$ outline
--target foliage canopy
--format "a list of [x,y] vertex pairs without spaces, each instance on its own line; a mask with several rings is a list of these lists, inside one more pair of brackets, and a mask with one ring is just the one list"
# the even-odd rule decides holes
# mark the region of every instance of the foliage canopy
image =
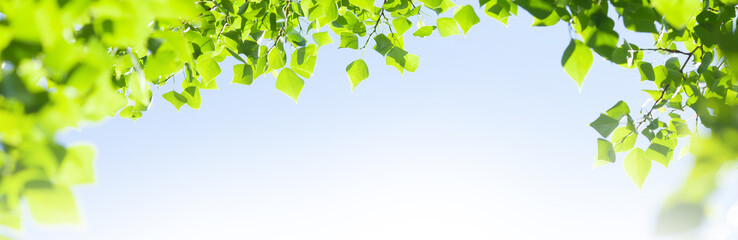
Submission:
[[[437,32],[442,37],[465,35],[481,20],[478,14],[482,13],[504,24],[522,8],[534,17],[534,26],[568,25],[574,34],[562,57],[561,65],[580,88],[596,56],[626,68],[639,70],[642,81],[653,82],[653,88],[644,90],[652,96],[652,103],[634,110],[621,100],[589,124],[602,136],[597,141],[596,166],[616,162],[616,152],[628,152],[624,160],[625,173],[641,188],[654,162],[669,166],[679,139],[690,137],[689,152],[696,156],[695,164],[682,189],[666,202],[659,226],[660,232],[675,232],[699,226],[706,198],[716,187],[715,174],[734,165],[738,156],[738,77],[734,66],[738,65],[738,36],[735,29],[737,0],[481,0],[477,3],[459,3],[448,0],[176,0],[0,0],[0,59],[2,66],[0,87],[0,224],[20,230],[19,200],[26,199],[35,220],[44,223],[65,223],[78,221],[74,197],[68,188],[93,181],[93,148],[83,145],[63,146],[55,141],[55,135],[61,130],[116,115],[136,120],[150,108],[153,88],[179,79],[181,88],[162,94],[177,110],[186,105],[197,110],[201,104],[200,91],[218,88],[215,79],[223,70],[218,63],[229,57],[241,62],[233,67],[233,83],[249,85],[259,77],[271,73],[276,77],[275,88],[296,101],[315,67],[319,49],[328,45],[362,51],[371,48],[401,73],[416,71],[420,56],[407,52],[404,37],[427,37]],[[370,77],[367,63],[358,58],[345,67],[352,90]],[[653,44],[640,46],[630,43],[615,30],[616,21],[621,22],[630,34],[647,34],[653,36]],[[643,57],[645,52],[656,52],[672,57],[665,61],[654,61]],[[673,221],[684,215],[695,216],[684,221]],[[698,134],[699,129],[707,129],[708,133]]]

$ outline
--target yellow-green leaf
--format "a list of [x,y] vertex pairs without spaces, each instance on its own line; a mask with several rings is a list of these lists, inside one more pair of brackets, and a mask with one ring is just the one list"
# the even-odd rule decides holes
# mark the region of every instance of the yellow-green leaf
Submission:
[[437,24],[438,30],[441,36],[441,37],[445,37],[455,35],[460,35],[458,28],[457,21],[452,18],[441,18],[437,19]]
[[593,56],[591,50],[582,42],[578,40],[572,39],[569,45],[566,49],[562,58],[561,63],[565,70],[568,74],[577,84],[580,89],[587,73],[588,73],[593,61]]
[[312,36],[315,42],[318,46],[321,46],[333,43],[333,41],[328,32],[317,32],[316,34],[315,32]]
[[349,0],[349,3],[369,11],[372,12],[374,11],[374,0]]
[[598,150],[596,159],[593,167],[596,167],[615,162],[615,151],[613,150],[613,146],[610,142],[605,139],[600,138],[599,140],[598,138]]
[[269,52],[268,56],[268,60],[269,68],[273,70],[279,69],[285,66],[286,62],[286,55],[279,47],[275,47]]
[[94,181],[94,172],[93,167],[94,149],[88,145],[78,145],[67,148],[67,150],[57,174],[54,179],[54,183],[56,184],[69,186],[78,184],[93,183]]
[[625,157],[624,164],[625,172],[638,187],[640,190],[644,182],[650,171],[651,167],[651,160],[647,159],[643,150],[639,148],[635,148]]
[[369,76],[368,68],[366,64],[362,59],[359,59],[351,63],[346,67],[346,71],[349,77],[351,84],[351,86],[352,92],[358,84]]
[[700,7],[700,0],[652,0],[651,4],[657,12],[663,15],[664,19],[672,26],[679,28],[683,28],[692,17],[695,16]]
[[466,35],[470,28],[476,24],[480,22],[480,20],[471,5],[465,5],[456,9],[454,16],[453,17],[461,28],[465,35]]
[[283,68],[279,74],[276,82],[275,87],[282,92],[293,99],[296,103],[302,89],[304,85],[304,81],[292,70],[289,68]]
[[187,102],[187,98],[186,98],[182,95],[181,94],[174,91],[171,91],[164,94],[163,93],[163,98],[172,104],[178,110]]
[[32,215],[34,219],[40,223],[47,224],[74,223],[79,223],[79,218],[77,209],[73,194],[66,188],[58,186],[51,188],[36,188],[28,189],[23,193],[26,199]]
[[252,84],[254,79],[253,70],[251,66],[252,65],[242,64],[238,64],[233,66],[234,77],[232,81],[233,83],[237,83],[241,84],[248,85]]

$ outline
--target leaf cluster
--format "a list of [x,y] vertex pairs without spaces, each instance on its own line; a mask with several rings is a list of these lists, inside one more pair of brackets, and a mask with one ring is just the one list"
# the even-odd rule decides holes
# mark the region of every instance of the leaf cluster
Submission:
[[[63,146],[54,140],[58,131],[111,116],[138,119],[149,109],[156,90],[170,82],[173,89],[160,94],[178,110],[185,106],[198,110],[202,103],[200,92],[218,88],[216,79],[224,71],[219,63],[230,57],[239,62],[233,69],[232,83],[249,85],[271,72],[276,80],[274,88],[297,101],[307,80],[312,76],[320,49],[329,46],[364,53],[369,48],[383,57],[385,64],[403,73],[417,71],[420,57],[409,52],[405,45],[404,37],[426,38],[437,33],[441,38],[467,34],[481,20],[477,13],[482,13],[504,24],[522,8],[534,17],[533,26],[545,27],[561,23],[568,25],[574,34],[562,57],[562,67],[581,89],[596,56],[628,69],[638,69],[642,81],[653,82],[653,88],[645,90],[652,102],[636,110],[621,100],[590,123],[599,135],[595,166],[616,162],[618,152],[628,152],[623,163],[626,173],[641,188],[651,168],[651,160],[669,167],[680,138],[691,137],[691,153],[697,157],[694,169],[684,186],[667,204],[663,219],[669,219],[685,210],[699,209],[715,185],[714,173],[738,160],[738,89],[734,67],[738,62],[738,38],[734,29],[737,0],[663,0],[481,0],[476,4],[457,4],[450,0],[213,0],[0,0],[0,149],[0,224],[20,229],[19,200],[27,199],[34,219],[46,223],[75,222],[79,219],[70,186],[92,182],[93,148],[83,145]],[[369,65],[360,57],[345,66],[351,90],[370,77]],[[640,47],[627,41],[615,28],[616,21],[621,21],[629,33],[653,35],[653,43]],[[696,226],[699,222],[675,227],[666,220],[660,229],[671,232]],[[653,61],[646,57],[649,52],[673,57],[665,61]],[[711,134],[701,136],[698,129],[707,129]]]

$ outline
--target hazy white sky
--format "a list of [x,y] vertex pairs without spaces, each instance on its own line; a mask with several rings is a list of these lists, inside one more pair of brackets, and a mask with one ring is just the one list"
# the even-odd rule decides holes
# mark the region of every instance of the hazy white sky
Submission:
[[[408,51],[422,58],[417,73],[400,74],[369,48],[364,55],[371,74],[352,94],[344,66],[361,56],[361,52],[337,49],[337,43],[321,48],[314,76],[306,82],[298,104],[274,89],[273,77],[259,78],[252,86],[230,85],[232,61],[225,63],[217,80],[221,90],[203,91],[202,110],[177,110],[158,96],[151,111],[135,122],[117,118],[60,136],[66,142],[89,141],[97,145],[97,184],[75,189],[85,222],[83,227],[40,226],[25,218],[25,239],[324,239],[653,239],[652,232],[661,202],[681,182],[690,161],[677,159],[670,169],[655,164],[641,192],[624,173],[621,162],[592,170],[598,134],[586,125],[621,98],[636,110],[648,96],[638,89],[654,86],[639,83],[638,70],[626,70],[595,57],[595,62],[580,94],[560,65],[561,56],[570,39],[566,25],[533,29],[528,15],[511,19],[509,28],[487,17],[465,37],[456,36],[442,39],[436,35],[422,40],[408,35],[405,40]],[[156,92],[159,96],[172,88],[168,85]]]

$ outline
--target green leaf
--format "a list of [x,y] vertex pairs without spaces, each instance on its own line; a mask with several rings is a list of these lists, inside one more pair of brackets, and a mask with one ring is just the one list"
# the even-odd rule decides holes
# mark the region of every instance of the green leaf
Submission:
[[407,54],[405,57],[405,67],[404,65],[405,70],[409,71],[410,72],[415,72],[419,65],[419,58],[417,55],[413,54]]
[[201,99],[199,91],[199,87],[192,86],[190,87],[185,88],[182,94],[187,100],[186,102],[191,108],[195,109],[199,109],[201,104]]
[[674,149],[676,146],[676,141],[671,140],[667,139],[654,138],[648,148],[645,152],[645,156],[649,159],[657,162],[661,164],[667,168],[670,162],[673,157]]
[[292,53],[290,66],[294,72],[303,77],[308,78],[312,75],[314,70],[316,62],[317,46],[312,44],[305,47],[299,48]]
[[644,182],[650,171],[651,167],[651,161],[646,158],[643,150],[639,148],[635,148],[625,157],[624,164],[625,172],[638,187],[640,190]]
[[599,140],[598,138],[598,151],[596,159],[593,167],[596,167],[615,162],[615,151],[613,150],[613,146],[610,142],[605,139],[600,138]]
[[238,64],[233,66],[234,78],[233,77],[232,83],[237,83],[246,85],[250,85],[252,84],[254,79],[253,72],[251,65],[243,64]]
[[375,43],[374,49],[379,53],[384,56],[394,47],[392,41],[383,34],[380,34],[374,37]]
[[641,78],[641,81],[645,80],[649,80],[654,81],[655,79],[655,75],[654,70],[651,64],[647,62],[641,62],[638,66]]
[[348,74],[351,84],[351,86],[352,92],[358,84],[369,76],[368,68],[366,64],[362,59],[359,59],[351,63],[346,67],[346,71]]
[[30,209],[33,217],[37,222],[45,224],[79,223],[79,218],[77,209],[73,194],[66,188],[58,186],[59,187],[47,188],[36,188],[26,189],[24,195]]
[[498,20],[506,26],[509,16],[517,14],[517,5],[513,3],[508,0],[495,0],[497,1],[486,4],[485,14],[493,18]]
[[372,12],[374,12],[374,0],[349,0],[349,3],[369,11]]
[[451,18],[438,18],[437,21],[438,30],[441,36],[442,37],[446,37],[454,35],[460,35],[457,24],[456,20],[455,20]]
[[312,36],[314,40],[318,46],[321,46],[333,43],[333,41],[328,32],[316,32],[318,33],[314,33]]
[[658,13],[662,14],[665,20],[672,26],[676,28],[683,28],[692,17],[695,16],[700,7],[700,0],[652,0],[651,4]]
[[148,106],[151,100],[152,94],[149,86],[145,78],[144,74],[140,74],[135,72],[132,74],[128,75],[128,88],[131,92],[132,99],[138,103]]
[[270,69],[275,70],[279,69],[285,66],[286,62],[286,54],[279,47],[275,47],[269,52],[268,57],[268,64]]
[[403,74],[407,64],[407,58],[408,52],[400,48],[392,48],[388,53],[386,57],[386,64],[392,66],[393,66],[397,69]]
[[211,57],[202,55],[204,56],[198,58],[196,68],[198,72],[202,77],[202,82],[209,82],[215,79],[221,72],[220,68],[216,61],[214,61]]
[[404,17],[399,17],[401,18],[395,18],[392,22],[393,27],[395,28],[395,33],[396,31],[398,35],[403,35],[406,31],[410,29],[412,25],[411,21]]
[[142,115],[143,114],[139,111],[134,111],[134,107],[132,106],[127,106],[120,111],[119,116],[123,117],[124,118],[128,118],[134,120],[141,117]]
[[421,37],[426,37],[431,35],[436,28],[436,26],[424,26],[422,27],[421,27],[412,34],[415,36]]
[[187,102],[187,98],[186,98],[182,95],[174,91],[171,91],[164,94],[163,93],[163,98],[172,104],[178,110]]
[[569,75],[577,84],[580,90],[585,77],[589,70],[592,64],[593,60],[593,56],[589,48],[585,44],[578,40],[572,39],[569,45],[566,49],[562,58],[561,63],[565,70]]
[[339,48],[345,48],[358,49],[358,38],[355,34],[347,32],[343,32],[339,35],[341,40]]
[[453,1],[449,0],[442,0],[442,1],[441,5],[437,8],[434,8],[433,11],[435,11],[439,15],[456,6],[457,6]]
[[518,0],[513,4],[516,4],[527,10],[530,14],[539,19],[545,19],[554,11],[555,7],[555,1],[547,0]]
[[94,172],[93,167],[94,149],[88,145],[78,145],[68,148],[54,179],[54,183],[56,184],[68,186],[79,184],[94,183]]
[[590,126],[594,128],[597,132],[601,134],[601,136],[606,138],[616,129],[620,122],[604,114],[600,114],[600,115],[596,120],[591,123],[590,122]]
[[440,7],[443,2],[443,0],[420,0],[424,5],[432,9]]
[[611,140],[612,140],[614,144],[614,148],[615,152],[624,152],[628,151],[634,147],[637,139],[638,134],[625,127],[618,127],[612,134]]
[[[17,230],[21,230],[21,224],[20,211],[14,211],[10,210],[12,211],[0,211],[0,225],[1,225]],[[2,236],[0,235],[0,240],[5,240],[1,238]],[[7,240],[13,240],[8,238]]]
[[[655,230],[656,234],[663,235],[683,233],[686,230],[693,229],[701,226],[705,217],[705,210],[702,205],[695,203],[681,203],[670,204],[662,209],[659,215]],[[693,191],[699,191],[702,189],[687,189]]]
[[610,60],[613,53],[617,47],[619,41],[619,37],[618,33],[613,30],[612,25],[614,25],[614,21],[609,18],[603,17],[597,20],[604,23],[600,23],[598,27],[591,26],[586,28],[580,33],[585,43],[589,47],[595,52],[604,58]]
[[623,117],[629,114],[630,112],[628,105],[623,101],[619,101],[612,107],[606,111],[606,114],[610,117],[616,120],[620,120]]
[[558,14],[556,12],[552,12],[549,16],[544,19],[542,19],[534,18],[534,22],[532,26],[552,26],[559,22],[560,18]]
[[677,137],[683,137],[692,134],[687,125],[686,121],[682,119],[674,118],[670,120],[669,125],[669,130],[673,131],[677,133]]
[[635,63],[640,62],[643,57],[643,53],[636,45],[628,43],[626,40],[620,47],[614,50],[612,56],[609,60],[612,62],[617,64],[625,68],[633,68]]
[[624,24],[627,29],[638,32],[643,32],[658,33],[658,30],[656,29],[655,22],[659,19],[657,15],[653,9],[648,7],[642,7],[638,6],[635,11],[627,11],[622,14]]
[[305,46],[307,43],[306,39],[300,35],[300,33],[293,29],[287,33],[286,39],[295,46]]
[[454,17],[453,17],[466,35],[469,29],[476,24],[480,22],[480,20],[471,5],[465,5],[456,9]]
[[275,87],[282,92],[293,99],[296,103],[302,89],[304,85],[304,81],[290,68],[285,68],[280,71],[276,82]]

